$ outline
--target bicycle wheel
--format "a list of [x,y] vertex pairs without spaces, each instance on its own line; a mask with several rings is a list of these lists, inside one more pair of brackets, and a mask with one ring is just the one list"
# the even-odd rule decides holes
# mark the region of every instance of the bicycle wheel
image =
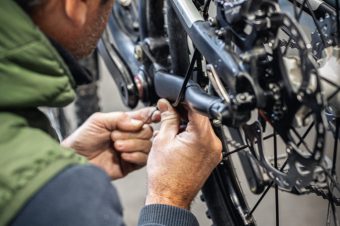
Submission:
[[[337,166],[337,153],[339,133],[339,77],[333,67],[338,67],[338,32],[336,20],[340,11],[336,1],[317,2],[306,0],[278,1],[257,1],[197,0],[182,2],[174,0],[165,1],[153,0],[145,1],[139,0],[140,38],[138,46],[138,59],[142,66],[142,79],[138,80],[143,92],[139,92],[139,98],[144,98],[142,94],[154,89],[152,85],[156,71],[160,69],[176,75],[192,75],[193,80],[209,93],[229,101],[235,107],[233,119],[224,124],[221,120],[212,120],[216,132],[223,142],[224,159],[213,173],[203,188],[204,198],[207,204],[210,216],[215,225],[256,225],[255,218],[259,225],[271,225],[283,223],[279,216],[282,208],[279,196],[286,194],[293,194],[292,201],[307,195],[319,196],[326,201],[325,225],[337,224],[336,206],[339,205],[339,186],[336,180]],[[271,216],[275,216],[270,223],[258,218],[258,211],[265,197],[272,189],[275,202]],[[314,212],[308,216],[298,216],[284,220],[291,225],[304,225],[303,218],[313,218]],[[216,46],[221,47],[218,54],[211,54]],[[280,5],[286,11],[291,11],[291,16],[287,15],[280,10]],[[234,166],[235,156],[239,157],[241,163]],[[140,80],[148,80],[144,87]],[[323,225],[319,222],[315,221],[315,225]],[[311,34],[310,40],[305,36]],[[198,20],[200,25],[195,28]],[[259,199],[253,202],[254,197]],[[246,177],[242,176],[244,170]]]
[[[139,18],[145,18],[144,26],[141,27],[142,40],[147,38],[150,44],[150,39],[155,40],[159,43],[164,43],[169,46],[168,51],[164,51],[162,55],[158,55],[154,57],[153,62],[145,58],[144,65],[150,65],[149,71],[153,71],[155,65],[160,65],[175,74],[182,75],[186,73],[190,63],[190,59],[189,55],[190,51],[188,43],[188,36],[182,26],[170,4],[165,1],[153,0],[148,1],[140,1],[141,14]],[[208,215],[212,218],[215,225],[244,225],[244,217],[239,209],[245,211],[247,208],[242,192],[239,186],[236,174],[234,173],[233,164],[231,159],[225,159],[208,180],[203,189],[204,199],[208,206]],[[199,78],[199,82],[204,82],[201,77],[201,71],[197,70],[194,75]],[[223,136],[219,127],[216,127],[216,132]],[[168,43],[160,40],[168,40]],[[225,141],[224,148],[227,148]],[[246,220],[250,222],[251,218]]]
[[[292,11],[292,17],[283,15],[282,22],[275,30],[272,44],[278,45],[275,51],[266,51],[264,56],[257,58],[256,65],[252,65],[251,59],[257,38],[249,36],[254,46],[241,43],[243,37],[237,37],[227,32],[225,25],[217,24],[216,18],[210,18],[210,26],[217,26],[215,32],[229,49],[242,56],[244,61],[249,65],[248,71],[253,76],[261,73],[266,75],[260,80],[256,81],[263,92],[269,90],[273,96],[272,103],[259,106],[252,112],[257,116],[252,123],[248,122],[241,127],[225,128],[218,122],[213,123],[216,132],[223,142],[225,158],[213,173],[203,188],[204,198],[208,206],[209,214],[215,225],[255,225],[255,211],[263,199],[270,190],[274,190],[275,204],[273,214],[276,215],[273,224],[280,225],[280,207],[279,196],[284,192],[296,195],[301,195],[311,194],[320,196],[328,202],[328,207],[326,224],[332,223],[337,226],[336,206],[340,204],[337,195],[338,183],[334,178],[336,174],[337,145],[338,139],[330,139],[331,136],[338,137],[338,117],[334,109],[338,105],[339,79],[337,74],[322,74],[322,66],[316,65],[314,59],[322,60],[325,48],[334,48],[336,41],[336,29],[328,28],[331,35],[321,48],[315,36],[317,32],[323,37],[319,28],[322,15],[326,18],[329,11],[322,13],[318,11],[319,19],[315,15],[315,10],[311,8],[310,4],[307,0],[299,4],[295,1],[280,1],[281,7],[290,7]],[[190,39],[195,34],[187,34],[179,15],[174,12],[170,0],[167,10],[165,23],[156,20],[158,24],[146,27],[145,30],[156,27],[151,33],[158,38],[168,38],[170,47],[169,51],[170,59],[166,64],[155,61],[173,73],[179,75],[187,74],[190,62]],[[303,99],[303,103],[296,106],[286,106],[290,102],[280,96],[289,95],[283,90],[289,87],[294,95],[298,95],[297,91],[303,86],[314,86],[310,99]],[[192,73],[197,83],[208,89],[207,74],[211,73],[204,64],[205,55],[196,58],[196,69]],[[246,178],[249,187],[240,185],[238,178],[241,170],[235,170],[232,153],[238,153]],[[216,1],[216,4],[222,5],[230,10],[238,10],[245,1]],[[208,7],[211,1],[193,1],[195,7],[203,16],[207,17]],[[324,103],[318,102],[315,97],[321,93],[320,83],[332,90],[325,95],[328,99],[335,99]],[[252,203],[252,208],[248,208],[248,197],[244,196],[242,190],[250,190],[257,195],[261,194],[257,202]],[[236,33],[239,27],[233,24],[233,20],[239,20],[239,16],[235,13],[229,18],[224,7],[224,19],[230,20],[229,29]],[[305,38],[301,26],[293,18],[299,21],[302,17],[308,32],[312,33],[312,49],[309,40]],[[281,74],[286,70],[294,70],[301,71],[293,76],[287,75],[278,79],[274,74]],[[322,75],[304,76],[304,74],[311,74],[312,69],[317,69]],[[307,48],[314,51],[309,54],[315,58],[305,60]],[[143,7],[151,9],[155,6],[152,0]],[[158,0],[159,9],[152,12],[165,12]],[[301,216],[294,219],[297,225],[304,224],[297,218],[304,219]],[[333,112],[325,114],[325,107],[330,107]],[[269,40],[261,40],[266,50]],[[326,147],[326,134],[332,144]],[[326,149],[330,149],[330,156],[324,158]],[[327,123],[331,124],[332,130],[326,132]],[[331,114],[332,119],[325,121],[324,116]],[[299,57],[302,62],[292,62],[295,57]],[[271,67],[270,64],[280,65],[280,67]],[[304,68],[309,64],[314,64],[308,69]],[[240,87],[239,92],[247,90]],[[271,149],[265,142],[272,145]],[[273,1],[274,6],[280,6]],[[281,82],[288,83],[283,86]],[[288,107],[290,112],[285,112]]]

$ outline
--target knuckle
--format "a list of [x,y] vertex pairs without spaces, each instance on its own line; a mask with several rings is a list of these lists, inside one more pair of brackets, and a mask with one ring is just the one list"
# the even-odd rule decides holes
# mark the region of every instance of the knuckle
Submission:
[[126,118],[130,116],[125,112],[116,112],[117,117],[120,118],[125,119]]
[[120,132],[116,131],[113,131],[111,134],[111,138],[112,140],[116,140],[119,139],[120,135]]
[[89,119],[89,120],[96,121],[102,118],[102,117],[104,113],[99,112],[95,112],[97,113],[92,114],[90,118]]
[[114,144],[114,148],[119,149],[119,150],[123,148],[123,146],[119,140],[117,141],[115,141]]

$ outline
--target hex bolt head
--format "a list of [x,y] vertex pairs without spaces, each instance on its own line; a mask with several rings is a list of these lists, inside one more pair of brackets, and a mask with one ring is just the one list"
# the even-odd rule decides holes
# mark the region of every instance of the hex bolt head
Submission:
[[131,5],[131,0],[120,0],[120,4],[125,7],[127,7]]
[[217,22],[216,17],[210,17],[208,18],[209,24],[211,27],[215,27],[217,24]]
[[140,45],[136,45],[134,51],[134,56],[136,60],[141,61],[143,57],[143,50],[141,46]]

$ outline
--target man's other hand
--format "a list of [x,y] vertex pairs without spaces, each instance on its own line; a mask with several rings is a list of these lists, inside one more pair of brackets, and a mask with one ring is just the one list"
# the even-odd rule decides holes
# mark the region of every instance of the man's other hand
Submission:
[[73,148],[79,154],[84,156],[93,164],[103,169],[112,179],[116,179],[124,177],[129,173],[144,166],[146,162],[152,144],[150,139],[152,138],[153,130],[150,123],[160,121],[160,116],[159,112],[155,112],[155,108],[147,108],[132,112],[97,113],[91,116],[85,123],[66,139],[62,143],[63,146]]
[[159,100],[158,107],[161,113],[161,118],[162,124],[159,132],[154,141],[149,157],[147,165],[148,181],[148,193],[146,201],[146,205],[151,204],[163,204],[170,205],[182,208],[189,208],[190,204],[212,171],[221,160],[221,155],[222,145],[220,141],[214,133],[209,120],[205,117],[189,111],[188,116],[189,121],[184,132],[180,132],[180,117],[172,107],[166,100]]

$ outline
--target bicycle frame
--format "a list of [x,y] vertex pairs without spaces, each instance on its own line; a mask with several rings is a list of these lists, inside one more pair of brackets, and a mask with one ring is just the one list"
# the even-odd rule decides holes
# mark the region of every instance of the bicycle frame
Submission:
[[[158,98],[166,98],[174,102],[179,95],[184,79],[185,67],[181,68],[180,63],[176,63],[172,74],[168,72],[167,58],[170,51],[165,35],[164,26],[163,1],[157,0],[139,0],[139,12],[141,41],[137,44],[147,55],[141,62],[132,57],[131,49],[135,44],[120,32],[116,32],[115,37],[105,36],[112,44],[111,49],[104,45],[103,40],[99,44],[99,50],[107,65],[113,65],[110,70],[117,73],[112,74],[118,86],[122,88],[121,93],[126,105],[133,108],[142,97],[148,89],[155,90]],[[235,95],[243,91],[239,83],[244,81],[251,83],[247,70],[242,63],[239,55],[226,48],[225,44],[216,33],[216,29],[203,18],[192,1],[174,0],[168,0],[181,25],[189,36],[193,44],[211,65],[214,71],[223,82],[229,95]],[[230,221],[229,218],[238,225],[256,225],[255,221],[250,212],[247,204],[243,197],[241,188],[233,169],[233,164],[230,158],[225,157],[209,178],[202,190],[205,196],[214,196],[223,201],[224,206],[216,208],[216,203],[207,203],[209,209],[215,209],[213,219],[214,223],[218,226]],[[191,80],[186,87],[188,92],[184,96],[183,102],[212,119],[216,119],[216,115],[226,112],[230,103],[226,100],[209,96],[198,87],[200,86]],[[241,165],[247,176],[247,180],[251,190],[255,193],[261,193],[267,185],[262,183],[263,179],[261,172],[251,155],[245,152],[239,152]],[[229,152],[223,130],[223,120],[214,120],[213,125],[216,133],[223,142],[223,153],[228,154]],[[324,2],[316,8],[318,14],[334,12],[334,8]],[[244,141],[239,131],[231,129],[230,134],[237,144],[244,145]],[[111,18],[109,25],[113,31],[120,30],[115,18]],[[141,87],[135,79],[138,74],[139,79],[145,80],[148,87]],[[180,59],[171,59],[175,62],[182,62],[184,66],[190,63]],[[217,183],[226,190],[214,188]],[[154,104],[155,99],[147,103]],[[216,193],[207,192],[215,189]],[[261,107],[261,101],[256,105]],[[109,55],[117,57],[112,59]],[[248,1],[250,6],[253,1]],[[248,10],[253,10],[248,6]],[[226,212],[231,213],[226,216]],[[215,111],[218,107],[219,111]]]

